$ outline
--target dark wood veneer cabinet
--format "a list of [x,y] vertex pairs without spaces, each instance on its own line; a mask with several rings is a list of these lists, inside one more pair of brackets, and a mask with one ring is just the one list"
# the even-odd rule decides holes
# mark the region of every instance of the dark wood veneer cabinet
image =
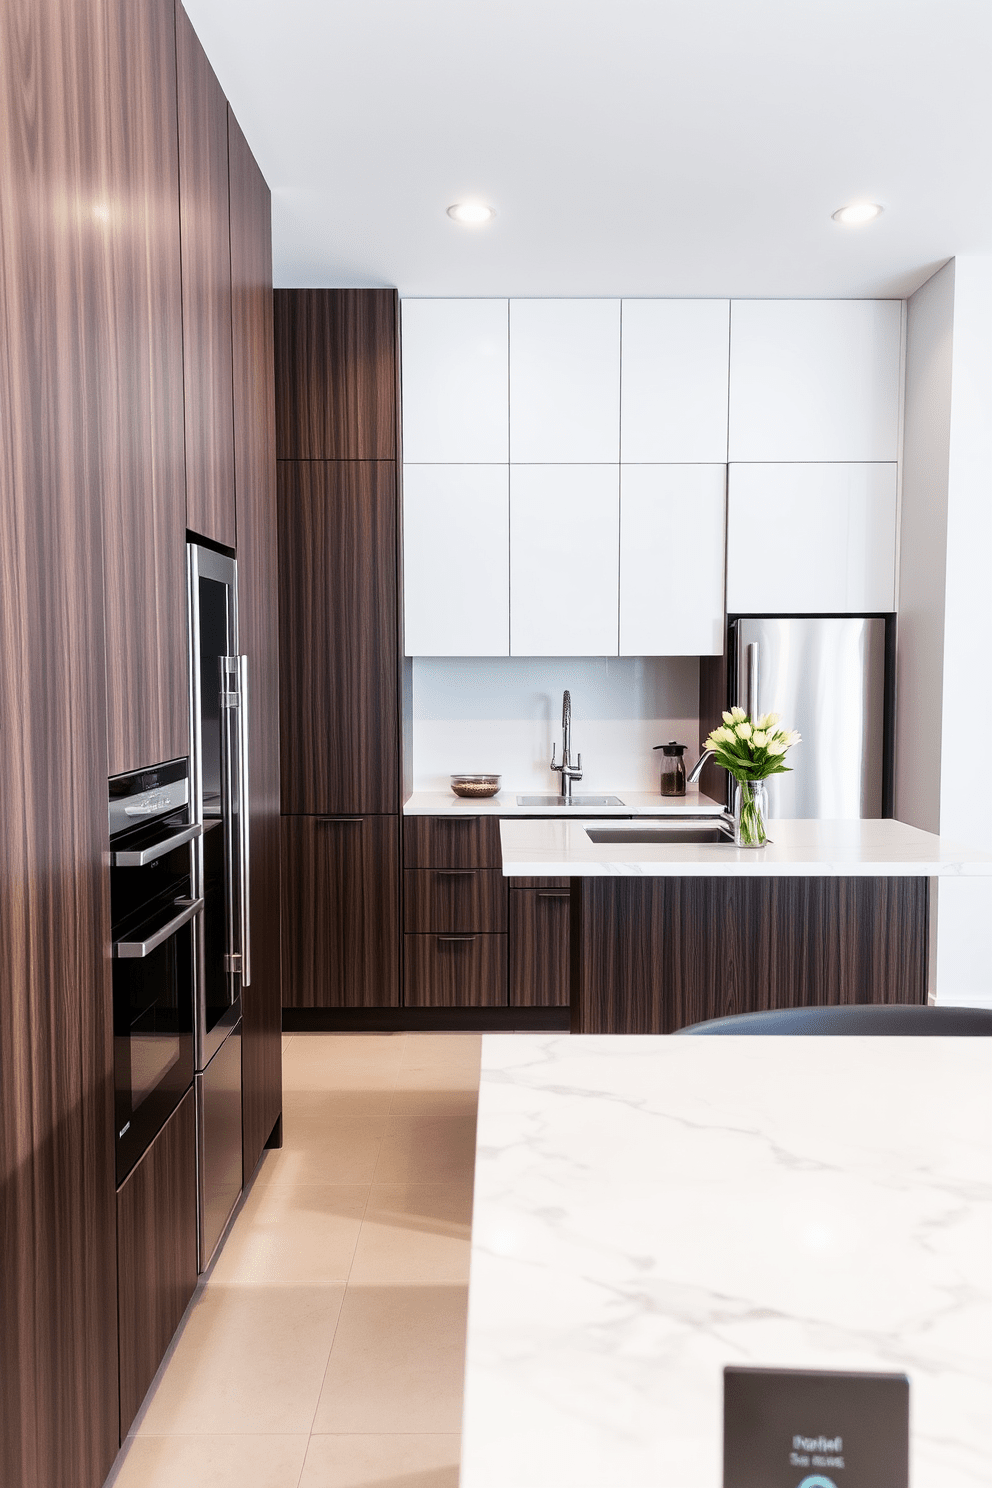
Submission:
[[137,1413],[197,1284],[197,1211],[195,1097],[191,1089],[118,1191],[117,1199],[118,1283],[120,1334],[120,1431],[122,1441]]
[[487,816],[470,817],[466,816],[406,816],[404,820],[404,868],[502,868],[499,818]]
[[245,1180],[249,1178],[282,1112],[281,1062],[280,823],[278,588],[270,193],[232,112],[229,125],[233,353],[240,646],[247,657],[250,755],[251,982],[243,990],[243,1140]]
[[406,935],[405,940],[405,962],[404,1005],[411,1007],[455,1008],[507,1006],[507,938],[505,934],[488,934],[441,933]]
[[400,1001],[399,842],[396,816],[284,816],[283,821],[283,1002],[293,1008],[344,1008],[398,1006]]
[[176,1],[182,284],[186,457],[186,522],[191,531],[234,549],[236,543],[232,337],[232,300],[227,101],[183,7]]
[[509,1003],[511,1007],[568,1006],[570,999],[570,889],[559,887],[511,888],[509,892]]

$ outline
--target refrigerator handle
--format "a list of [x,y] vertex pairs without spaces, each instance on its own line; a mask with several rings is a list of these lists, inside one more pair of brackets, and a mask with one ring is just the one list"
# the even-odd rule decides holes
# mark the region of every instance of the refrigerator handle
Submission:
[[250,829],[248,657],[242,654],[238,659],[238,677],[240,700],[238,711],[238,737],[240,796],[238,819],[239,825],[241,977],[243,987],[251,984],[250,874]]
[[747,687],[747,712],[752,721],[757,719],[759,712],[759,644],[755,642],[750,642],[747,647],[748,668]]

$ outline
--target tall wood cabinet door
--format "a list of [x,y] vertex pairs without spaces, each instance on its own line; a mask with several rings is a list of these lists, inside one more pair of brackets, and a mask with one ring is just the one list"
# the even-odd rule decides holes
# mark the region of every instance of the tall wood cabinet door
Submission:
[[379,813],[399,811],[397,529],[396,466],[392,461],[280,461],[278,465],[280,584],[280,677],[282,810],[287,813]]
[[495,299],[415,299],[402,302],[402,407],[404,460],[410,463],[504,463],[509,459],[508,340],[508,301]]
[[512,655],[614,656],[618,655],[619,469],[618,465],[511,466],[510,649]]
[[336,817],[285,816],[282,821],[283,989],[284,1005],[297,1008],[324,1007],[332,1008],[398,1006],[400,998],[399,955],[399,818],[394,816]]
[[730,304],[725,300],[634,299],[622,301],[621,460],[636,463],[725,463],[727,456]]
[[890,462],[899,459],[899,431],[902,306],[899,300],[754,300],[732,302],[731,321],[729,461],[734,462]]
[[572,464],[620,460],[620,302],[616,300],[534,300],[510,300],[510,461]]
[[105,235],[112,286],[113,357],[102,372],[112,390],[114,462],[102,481],[105,583],[108,773],[115,774],[186,754],[188,747],[185,543],[186,513],[183,390],[182,302],[174,1],[152,0],[146,4],[119,8],[125,36],[116,57],[125,105],[106,102],[119,181],[113,194],[126,201],[127,220],[110,215]]
[[119,1190],[117,1206],[118,1280],[120,1349],[120,1432],[123,1441],[193,1294],[197,1280],[197,1170],[195,1096],[191,1089]]
[[724,582],[726,559],[726,465],[629,465],[621,467],[620,570],[620,655],[722,655],[725,629]]
[[511,1007],[548,1006],[568,1006],[570,1001],[570,889],[560,888],[522,888],[509,890],[509,1002]]
[[243,988],[243,1141],[245,1176],[247,1180],[281,1112],[280,788],[279,723],[278,586],[270,200],[268,189],[232,112],[229,118],[235,435],[240,647],[248,659],[250,802],[250,983]]
[[507,465],[454,465],[405,465],[403,494],[404,532],[405,652],[411,656],[507,656],[509,652],[510,577],[509,572],[509,470]]
[[227,102],[185,11],[176,0],[179,130],[187,507],[187,526],[198,534],[233,548],[236,544],[231,279]]

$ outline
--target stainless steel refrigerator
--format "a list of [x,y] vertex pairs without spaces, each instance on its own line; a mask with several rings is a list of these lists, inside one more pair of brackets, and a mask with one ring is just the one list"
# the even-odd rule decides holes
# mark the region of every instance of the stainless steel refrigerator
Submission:
[[204,901],[198,923],[195,965],[195,1079],[198,1135],[199,1229],[199,1269],[206,1269],[243,1189],[241,1045],[242,988],[250,983],[248,820],[247,659],[238,655],[237,567],[235,560],[198,544],[188,544],[188,576],[190,657],[191,793],[195,821],[202,823],[202,834],[194,845],[194,895]]
[[741,617],[730,621],[728,653],[729,699],[755,716],[770,712],[780,713],[783,723],[800,731],[803,741],[788,753],[789,772],[767,780],[771,818],[834,819],[878,818],[891,815],[892,652],[894,617],[846,616],[840,617]]

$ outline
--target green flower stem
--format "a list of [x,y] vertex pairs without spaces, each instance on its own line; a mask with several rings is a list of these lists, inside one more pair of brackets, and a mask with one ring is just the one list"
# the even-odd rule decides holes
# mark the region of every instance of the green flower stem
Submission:
[[754,798],[752,783],[742,780],[739,784],[740,792],[740,838],[742,843],[751,846],[763,846],[767,840],[764,823],[760,809]]

